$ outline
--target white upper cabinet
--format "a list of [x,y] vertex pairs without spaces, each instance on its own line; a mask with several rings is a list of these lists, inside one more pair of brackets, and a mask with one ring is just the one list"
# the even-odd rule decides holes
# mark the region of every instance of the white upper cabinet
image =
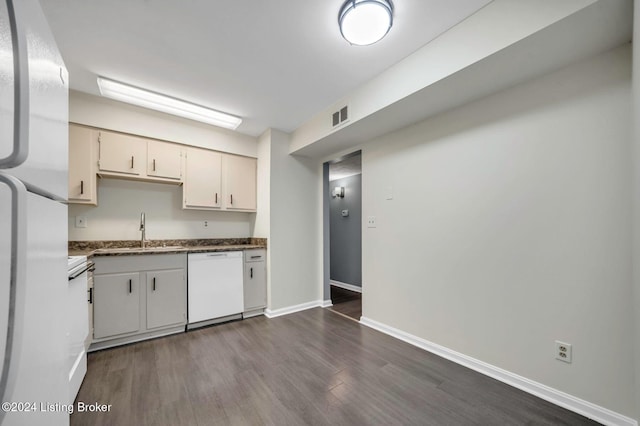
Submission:
[[101,130],[99,134],[99,151],[98,174],[108,177],[120,177],[128,179],[182,183],[182,147],[176,144]]
[[222,200],[221,185],[221,163],[222,155],[217,152],[196,148],[187,148],[186,155],[186,167],[185,180],[183,190],[183,207],[186,209],[220,209]]
[[257,200],[257,159],[218,152],[207,149],[189,146],[70,124],[69,149],[69,203],[97,204],[96,176],[143,181],[183,184],[183,209],[190,209],[256,212]]
[[224,187],[225,198],[224,199],[224,207],[229,210],[256,211],[256,181],[257,163],[256,159],[251,158],[225,154],[223,159]]
[[149,140],[147,147],[147,175],[156,177],[179,180],[182,178],[182,146],[165,142]]
[[70,203],[97,205],[96,166],[96,158],[95,154],[97,139],[97,132],[88,128],[72,124],[69,124],[69,182],[68,195]]
[[113,173],[138,176],[146,173],[146,161],[147,141],[141,138],[112,132],[99,131],[99,158],[98,167],[100,172]]

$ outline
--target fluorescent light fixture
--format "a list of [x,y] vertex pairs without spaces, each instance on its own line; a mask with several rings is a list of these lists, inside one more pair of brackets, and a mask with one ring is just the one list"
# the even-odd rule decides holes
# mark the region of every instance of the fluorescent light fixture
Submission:
[[241,118],[194,104],[181,100],[157,93],[149,91],[98,76],[97,81],[101,95],[107,97],[120,101],[182,117],[185,118],[209,124],[234,130],[241,124],[242,120]]
[[338,17],[339,26],[342,35],[347,41],[353,45],[361,45],[361,46],[373,44],[384,38],[390,29],[393,23],[393,6],[390,0],[347,0],[341,8]]

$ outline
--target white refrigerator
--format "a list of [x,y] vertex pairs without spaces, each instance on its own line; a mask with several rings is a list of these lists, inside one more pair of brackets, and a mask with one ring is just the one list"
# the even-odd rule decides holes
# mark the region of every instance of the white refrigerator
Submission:
[[67,205],[68,141],[68,74],[40,6],[37,0],[0,0],[0,355],[2,372],[0,378],[0,422],[3,426],[22,425],[69,425],[67,349],[65,307],[67,291]]

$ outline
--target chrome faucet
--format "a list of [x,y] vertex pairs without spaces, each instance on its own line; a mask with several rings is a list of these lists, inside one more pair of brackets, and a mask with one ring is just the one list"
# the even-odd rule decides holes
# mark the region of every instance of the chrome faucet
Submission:
[[141,248],[144,249],[145,247],[145,232],[146,228],[145,223],[145,213],[143,212],[141,213],[140,222],[140,226],[139,230],[141,231]]

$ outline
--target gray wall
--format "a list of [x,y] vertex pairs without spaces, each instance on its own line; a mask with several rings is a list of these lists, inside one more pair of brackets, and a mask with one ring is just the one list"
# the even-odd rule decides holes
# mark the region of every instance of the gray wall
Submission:
[[[345,198],[331,198],[330,205],[330,279],[357,286],[362,286],[362,229],[361,174],[329,182],[329,188],[331,193],[336,186],[345,186]],[[342,217],[341,212],[345,209],[349,209],[349,217]]]
[[290,142],[288,134],[272,129],[271,134],[270,171],[270,238],[268,242],[271,273],[270,294],[270,310],[273,311],[297,305],[321,301],[322,296],[321,250],[317,240],[321,214],[319,191],[319,183],[323,172],[317,163],[307,158],[289,155],[288,151]]
[[[377,216],[377,229],[363,228],[363,278],[367,286],[362,308],[364,323],[369,319],[483,362],[627,416],[636,416],[634,390],[633,315],[631,284],[632,257],[631,154],[631,47],[625,46],[486,97],[368,142],[363,152],[363,216]],[[554,359],[554,340],[573,344],[573,361],[570,365]]]

